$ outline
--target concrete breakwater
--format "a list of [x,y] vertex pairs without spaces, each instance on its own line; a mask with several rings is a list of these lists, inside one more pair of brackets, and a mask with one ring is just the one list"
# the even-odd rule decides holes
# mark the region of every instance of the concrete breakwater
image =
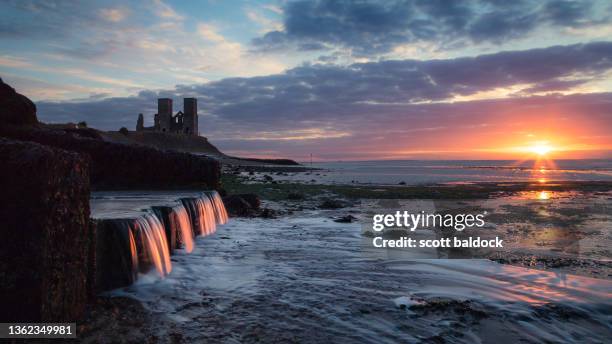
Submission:
[[133,192],[94,194],[91,204],[93,218],[97,226],[96,265],[96,290],[100,292],[129,285],[135,282],[140,274],[156,271],[162,279],[172,271],[170,256],[177,249],[184,249],[188,254],[193,248],[196,236],[205,236],[215,233],[217,225],[227,223],[228,217],[223,202],[216,191],[194,193],[133,193]]

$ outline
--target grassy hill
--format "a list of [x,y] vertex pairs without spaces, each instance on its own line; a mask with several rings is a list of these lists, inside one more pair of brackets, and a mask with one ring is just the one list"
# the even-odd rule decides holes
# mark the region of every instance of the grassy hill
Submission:
[[130,131],[125,135],[119,132],[99,132],[105,140],[130,144],[138,144],[153,147],[164,150],[172,150],[209,155],[215,157],[221,158],[225,156],[222,152],[209,142],[207,138],[200,136],[189,136],[174,134],[169,134],[157,132],[140,132]]
[[272,165],[281,165],[298,166],[298,163],[289,159],[263,159],[234,157],[223,154],[219,149],[209,142],[207,138],[200,136],[188,136],[177,134],[171,134],[145,131],[145,132],[128,131],[126,136],[124,133],[111,131],[107,132],[100,131],[99,133],[102,138],[108,141],[149,146],[164,150],[172,150],[186,152],[196,154],[203,154],[221,160],[224,164],[247,166]]

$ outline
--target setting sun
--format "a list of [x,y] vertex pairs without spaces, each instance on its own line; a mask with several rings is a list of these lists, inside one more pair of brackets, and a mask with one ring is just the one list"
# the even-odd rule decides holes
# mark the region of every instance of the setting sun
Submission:
[[536,154],[541,156],[545,155],[551,151],[552,151],[552,149],[549,145],[545,144],[538,144],[529,148],[530,151]]

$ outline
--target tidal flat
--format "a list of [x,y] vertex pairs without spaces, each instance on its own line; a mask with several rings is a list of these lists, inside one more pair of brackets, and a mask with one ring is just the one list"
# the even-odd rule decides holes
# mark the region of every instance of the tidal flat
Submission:
[[[468,231],[469,235],[500,235],[505,241],[505,250],[438,250],[436,258],[448,256],[466,258],[487,258],[500,263],[577,274],[599,278],[612,279],[612,245],[612,182],[580,181],[546,182],[494,182],[424,185],[327,185],[314,182],[304,183],[276,179],[268,171],[251,173],[225,173],[222,178],[223,185],[229,193],[254,193],[271,202],[277,213],[290,215],[295,211],[319,209],[325,200],[333,200],[346,210],[344,216],[352,216],[363,224],[367,223],[367,214],[380,205],[380,200],[396,200],[388,209],[397,210],[415,206],[417,200],[427,200],[431,202],[430,208],[439,212],[472,213],[487,211],[487,225],[484,229]],[[440,237],[467,234],[439,231],[434,234]],[[311,173],[316,179],[318,170],[306,172],[300,171],[293,174]],[[367,227],[362,232],[367,236],[373,234]],[[389,236],[403,235],[400,231]],[[276,172],[285,175],[289,172]]]
[[[349,343],[412,343],[535,342],[604,343],[612,334],[609,318],[612,290],[609,261],[611,184],[602,183],[553,183],[549,185],[522,183],[496,183],[444,186],[367,186],[306,184],[280,181],[264,173],[247,176],[230,174],[223,175],[223,187],[228,194],[254,193],[262,197],[262,207],[270,210],[265,217],[232,218],[212,236],[198,239],[192,254],[182,254],[180,249],[172,258],[173,272],[164,279],[145,274],[132,286],[114,290],[102,296],[79,328],[83,342],[107,342],[111,334],[120,334],[125,342],[187,343],[192,342],[223,343],[316,343],[338,341]],[[491,215],[484,230],[495,231],[509,244],[504,251],[484,252],[475,249],[458,251],[436,249],[420,252],[398,249],[379,249],[372,247],[366,221],[368,212],[382,202],[385,207],[396,208],[406,206],[461,212],[487,211]],[[439,237],[449,234],[431,230],[426,235]]]

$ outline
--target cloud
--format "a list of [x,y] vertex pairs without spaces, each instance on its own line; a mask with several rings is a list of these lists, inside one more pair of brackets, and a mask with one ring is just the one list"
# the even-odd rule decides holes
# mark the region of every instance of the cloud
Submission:
[[282,30],[282,23],[271,19],[264,15],[258,11],[253,9],[249,9],[245,11],[247,18],[262,28],[261,33],[263,33],[274,30]]
[[220,43],[225,41],[225,38],[217,32],[217,30],[213,25],[201,23],[197,25],[197,33],[203,38],[209,41],[214,42]]
[[287,2],[283,8],[284,20],[284,29],[270,31],[252,41],[256,50],[267,51],[282,49],[294,49],[303,50],[343,48],[350,49],[358,56],[364,56],[388,53],[398,46],[409,43],[434,42],[441,47],[470,43],[500,43],[525,36],[539,27],[576,28],[599,24],[610,19],[610,9],[605,9],[599,18],[591,3],[586,1],[549,1],[544,3],[529,1],[500,1],[478,0],[461,2],[414,0],[378,1],[347,1],[321,0],[311,1],[300,0]]
[[154,13],[159,17],[165,19],[176,20],[180,21],[184,19],[184,17],[176,12],[171,6],[165,3],[161,0],[152,0],[152,8]]
[[104,19],[108,21],[116,23],[119,22],[123,21],[124,19],[128,17],[129,13],[128,9],[122,8],[105,8],[99,10],[100,16]]
[[[157,97],[172,97],[181,105],[181,97],[197,97],[199,101],[201,132],[228,149],[249,148],[264,151],[276,150],[298,155],[322,145],[327,144],[338,150],[349,147],[366,149],[370,143],[380,146],[389,133],[399,137],[419,137],[421,144],[438,145],[427,136],[435,129],[437,137],[446,135],[464,125],[466,132],[482,132],[485,124],[487,133],[495,127],[498,116],[518,125],[525,116],[535,116],[534,109],[562,108],[570,116],[586,116],[586,120],[599,121],[597,128],[609,128],[612,93],[601,93],[590,95],[570,95],[572,88],[583,85],[612,69],[612,42],[594,43],[505,52],[480,56],[428,61],[404,60],[359,63],[347,66],[319,65],[304,65],[279,74],[254,77],[228,78],[203,84],[179,85],[172,89],[157,91],[143,91],[135,96],[73,102],[37,102],[42,121],[86,121],[95,127],[115,130],[122,126],[133,127],[137,113],[145,113],[147,122],[152,122]],[[513,90],[504,95],[505,99],[453,102],[457,96],[466,96],[505,88]],[[527,91],[545,95],[534,98]],[[555,94],[560,90],[568,91],[566,96]],[[517,96],[516,86],[526,91]],[[509,128],[497,128],[503,134]],[[296,142],[303,142],[303,149]]]

